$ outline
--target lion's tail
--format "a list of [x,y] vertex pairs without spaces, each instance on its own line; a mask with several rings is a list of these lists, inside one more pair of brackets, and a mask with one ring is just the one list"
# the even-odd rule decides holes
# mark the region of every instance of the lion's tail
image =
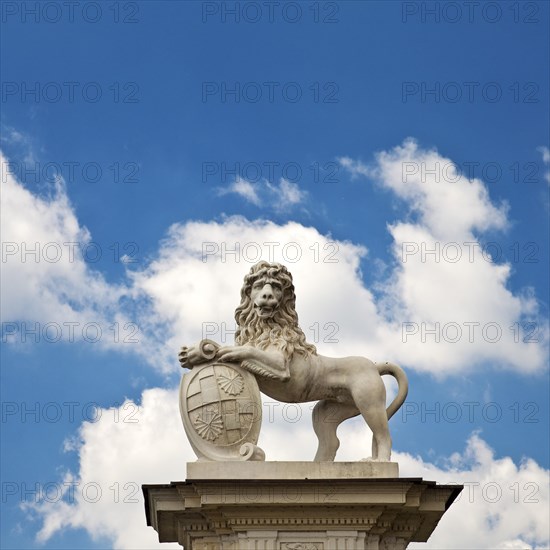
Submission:
[[402,368],[395,364],[388,362],[380,364],[376,364],[380,375],[391,375],[397,380],[398,386],[398,391],[397,395],[387,409],[387,416],[389,420],[403,404],[408,394],[408,380],[406,375]]

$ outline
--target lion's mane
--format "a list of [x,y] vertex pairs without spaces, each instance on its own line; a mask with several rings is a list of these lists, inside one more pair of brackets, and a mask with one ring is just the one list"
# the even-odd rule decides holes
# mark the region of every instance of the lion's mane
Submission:
[[[316,350],[315,346],[306,342],[305,336],[298,324],[298,316],[294,306],[296,300],[292,276],[285,266],[278,263],[272,263],[261,261],[252,267],[249,273],[245,276],[243,285],[241,289],[241,302],[235,312],[235,319],[238,327],[235,336],[235,344],[240,345],[250,344],[256,348],[265,350],[268,346],[276,346],[290,359],[295,352],[304,356],[315,355]],[[262,319],[257,314],[253,302],[250,297],[252,286],[257,279],[266,275],[275,279],[282,285],[283,295],[281,302],[270,319]]]

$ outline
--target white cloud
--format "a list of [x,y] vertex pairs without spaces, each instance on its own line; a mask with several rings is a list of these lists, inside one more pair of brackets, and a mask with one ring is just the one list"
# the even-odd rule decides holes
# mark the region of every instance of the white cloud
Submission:
[[[138,414],[133,414],[133,404],[126,402],[117,412],[103,409],[99,422],[83,424],[79,434],[82,441],[79,451],[80,469],[74,480],[79,482],[73,502],[62,501],[25,506],[28,511],[36,513],[43,523],[37,539],[43,542],[62,530],[84,528],[94,538],[104,536],[112,540],[114,549],[149,549],[171,547],[158,544],[154,530],[146,525],[141,490],[133,494],[135,487],[142,484],[161,484],[185,479],[185,462],[195,461],[179,418],[177,391],[156,388],[144,391]],[[439,467],[406,453],[394,452],[393,459],[400,463],[400,477],[421,477],[441,483],[455,483],[467,485],[462,494],[447,512],[427,545],[416,545],[410,547],[442,549],[543,548],[548,544],[548,514],[549,510],[548,473],[530,458],[516,465],[510,457],[495,457],[494,452],[478,434],[472,434],[463,453],[455,453],[447,459],[447,467]],[[310,426],[310,406],[305,404],[300,410],[293,406],[264,400],[262,436],[259,442],[270,460],[311,460],[315,449],[315,437]],[[344,443],[337,460],[356,460],[363,455],[369,441],[363,422],[348,422],[342,426],[339,434]],[[102,497],[97,503],[87,502],[96,492],[89,491],[88,499],[84,498],[82,488],[93,484],[102,488]],[[115,502],[114,483],[119,487],[119,503]],[[137,423],[127,423],[123,419],[137,419]],[[123,499],[139,501],[123,503]],[[64,481],[72,479],[68,473]]]
[[465,451],[450,458],[449,467],[440,468],[404,453],[396,453],[395,459],[400,463],[400,476],[405,477],[421,476],[426,479],[436,480],[440,483],[456,483],[465,485],[462,493],[444,516],[427,544],[413,544],[411,548],[441,549],[520,548],[524,549],[547,548],[550,542],[548,520],[550,510],[548,481],[550,473],[531,459],[525,457],[519,465],[509,457],[496,458],[494,452],[478,434],[473,434],[468,441]]
[[249,202],[250,202],[257,206],[261,206],[262,202],[258,196],[257,187],[252,183],[238,176],[233,183],[226,188],[218,188],[218,194],[222,196],[227,194],[234,193],[239,195]]
[[0,138],[1,141],[9,144],[14,143],[23,143],[26,141],[24,136],[18,131],[12,127],[2,126],[2,131],[3,129],[2,135]]
[[1,208],[2,257],[0,267],[2,279],[1,300],[2,341],[16,345],[25,343],[46,342],[82,343],[104,348],[115,348],[119,351],[140,354],[152,363],[163,354],[163,340],[142,331],[137,312],[126,311],[121,302],[133,293],[126,283],[114,284],[107,282],[101,272],[93,267],[93,260],[109,253],[107,245],[94,242],[88,229],[80,224],[66,191],[64,180],[58,179],[43,196],[33,193],[15,178],[9,167],[9,161],[0,153],[0,175],[2,183]]
[[359,160],[355,160],[349,157],[345,156],[337,158],[338,161],[341,165],[344,168],[350,173],[353,179],[362,176],[371,177],[373,174],[373,169]]
[[456,169],[451,159],[442,156],[435,150],[422,150],[414,139],[407,139],[403,144],[387,152],[377,153],[376,158],[375,176],[383,186],[391,190],[409,206],[410,210],[419,215],[419,223],[433,234],[435,238],[450,241],[470,236],[474,230],[482,232],[490,229],[502,230],[508,226],[506,204],[495,206],[491,201],[487,190],[480,179],[470,180]]
[[[107,283],[101,273],[92,269],[86,264],[82,250],[90,246],[91,238],[89,231],[80,225],[65,191],[64,183],[61,179],[53,186],[49,197],[40,197],[32,193],[16,180],[8,169],[7,160],[0,153],[1,175],[3,185],[1,202],[2,212],[1,229],[3,241],[2,246],[2,321],[8,323],[18,321],[39,322],[41,328],[52,322],[49,338],[56,338],[59,326],[64,340],[70,340],[70,328],[62,323],[74,323],[75,338],[82,335],[82,328],[87,323],[96,323],[104,330],[116,320],[125,321],[117,312],[119,299],[125,293],[122,287]],[[95,254],[97,248],[91,246],[89,254]],[[90,339],[95,338],[95,332],[90,331]]]
[[[18,155],[22,160],[23,166],[30,171],[36,168],[37,164],[35,150],[35,146],[32,139],[29,135],[25,134],[10,126],[0,122],[0,141],[4,147],[17,151]],[[6,159],[2,159],[2,163],[3,165]],[[1,183],[5,183],[3,179]],[[20,166],[18,163],[16,166]]]
[[[506,207],[493,205],[481,181],[461,178],[448,188],[413,173],[403,182],[403,165],[412,173],[411,167],[451,162],[432,151],[423,151],[411,140],[402,146],[378,156],[376,165],[368,170],[409,205],[419,221],[397,221],[388,227],[393,239],[394,265],[373,290],[364,286],[359,267],[367,252],[364,246],[322,235],[314,228],[291,222],[282,225],[263,220],[252,221],[236,216],[217,222],[192,221],[173,225],[160,245],[157,258],[141,271],[128,271],[128,282],[119,286],[108,284],[99,272],[93,270],[77,254],[71,263],[64,242],[90,243],[91,235],[80,225],[62,186],[48,199],[37,197],[8,175],[1,207],[11,214],[2,218],[3,239],[17,244],[38,242],[43,251],[47,242],[59,243],[64,254],[59,262],[21,262],[20,249],[3,264],[3,314],[6,321],[24,320],[86,323],[94,319],[107,326],[115,320],[134,320],[140,329],[139,343],[119,348],[137,353],[164,372],[176,372],[178,348],[207,336],[223,342],[232,343],[233,313],[238,303],[243,277],[260,258],[284,262],[293,273],[297,290],[297,308],[306,338],[316,344],[321,353],[329,355],[365,355],[375,360],[393,360],[411,368],[440,375],[469,372],[483,364],[509,368],[522,372],[535,372],[546,368],[547,328],[539,316],[537,299],[529,288],[514,294],[510,289],[511,265],[490,262],[478,248],[463,249],[459,262],[424,260],[419,250],[402,257],[405,247],[444,247],[452,242],[478,244],[473,230],[507,227]],[[298,203],[301,196],[291,185],[281,184],[287,202]],[[535,322],[537,342],[525,342],[525,322]],[[130,298],[137,310],[130,316],[121,305],[121,298]],[[425,331],[437,327],[439,341]]]
[[[42,518],[43,524],[37,535],[37,542],[45,542],[55,534],[66,529],[86,529],[94,541],[106,536],[116,549],[181,548],[176,544],[159,544],[156,532],[146,526],[141,484],[150,484],[181,480],[185,479],[185,463],[195,458],[187,442],[179,415],[176,390],[153,389],[144,391],[139,409],[134,403],[127,401],[118,409],[100,409],[98,422],[92,423],[83,423],[80,429],[79,468],[78,476],[67,473],[60,483],[65,482],[66,492],[65,497],[55,502],[23,505],[25,510]],[[72,441],[65,447],[71,450],[76,447]]]
[[217,188],[217,193],[221,196],[233,193],[238,195],[256,206],[263,208],[270,208],[276,211],[283,212],[288,210],[304,201],[308,192],[301,190],[297,184],[280,177],[279,184],[274,184],[265,179],[258,182],[251,182],[239,176],[226,188]]
[[[388,320],[379,337],[392,342],[399,322],[405,344],[394,348],[398,359],[420,369],[443,373],[468,369],[467,365],[488,362],[523,370],[544,368],[548,336],[547,323],[539,316],[537,300],[529,287],[515,294],[510,290],[511,264],[493,262],[476,235],[488,230],[504,230],[508,227],[507,205],[493,205],[484,184],[478,179],[469,180],[457,172],[452,161],[433,150],[421,150],[413,139],[390,151],[377,154],[374,166],[362,168],[360,172],[374,177],[382,186],[391,190],[408,205],[410,217],[416,217],[418,221],[397,221],[387,227],[393,238],[394,270],[387,280],[378,287],[382,297],[377,304]],[[538,342],[525,342],[524,328],[529,321],[535,324]],[[356,166],[349,158],[343,166]],[[516,326],[522,335],[509,329]]]
[[[423,262],[420,254],[409,256],[406,263],[398,260],[405,243],[424,243],[431,248],[439,240],[422,224],[397,223],[389,228],[394,238],[394,271],[378,286],[378,297],[363,285],[359,269],[360,260],[367,254],[365,248],[343,241],[333,241],[316,230],[293,222],[281,225],[266,221],[251,222],[237,216],[219,222],[190,222],[172,226],[159,251],[159,256],[146,270],[134,274],[134,290],[150,298],[153,309],[148,318],[166,321],[168,346],[174,358],[180,345],[193,342],[206,336],[232,343],[233,313],[238,303],[243,276],[256,261],[266,259],[285,262],[293,274],[297,289],[297,308],[306,337],[317,345],[321,353],[338,356],[353,354],[366,355],[376,360],[392,359],[412,368],[437,374],[463,373],[487,363],[527,372],[545,368],[545,331],[538,316],[536,298],[528,290],[515,294],[509,290],[510,265],[490,263],[476,248],[471,263],[467,253],[460,262]],[[524,342],[525,332],[515,333],[509,328],[528,321],[537,321],[539,343]],[[439,341],[424,332],[438,325]],[[460,341],[454,343],[456,328],[461,331]],[[470,233],[463,240],[476,242]],[[487,204],[487,212],[497,211]]]
[[276,209],[283,210],[303,202],[307,194],[306,192],[301,190],[298,185],[281,177],[278,187],[268,184],[270,189],[273,193],[273,204]]
[[549,148],[545,146],[540,146],[542,147],[538,147],[538,151],[540,152],[542,156],[542,160],[546,167],[546,169],[544,173],[544,177],[547,182],[550,183],[550,150]]
[[[537,299],[529,289],[514,293],[510,290],[511,265],[489,262],[475,246],[470,260],[468,248],[459,261],[424,261],[413,245],[441,248],[450,243],[479,243],[479,235],[488,230],[505,230],[509,223],[506,205],[494,205],[481,181],[458,178],[456,182],[435,182],[433,176],[422,177],[422,170],[451,162],[435,151],[422,151],[413,140],[378,156],[372,167],[345,157],[341,162],[353,175],[374,177],[409,205],[410,217],[387,227],[393,238],[394,270],[374,289],[365,288],[359,267],[368,252],[364,246],[322,235],[314,228],[291,222],[282,225],[233,217],[217,222],[190,222],[172,225],[155,258],[142,272],[129,272],[129,283],[112,286],[77,254],[71,261],[66,242],[90,243],[92,235],[79,222],[60,181],[49,198],[37,197],[4,171],[8,164],[2,160],[2,239],[17,246],[2,264],[2,321],[99,322],[105,325],[130,319],[121,308],[120,298],[131,297],[137,304],[143,345],[131,348],[165,371],[176,371],[178,346],[209,336],[219,341],[232,342],[233,317],[243,276],[258,259],[270,259],[286,263],[295,277],[298,313],[306,336],[328,355],[364,354],[376,360],[391,359],[418,370],[438,374],[464,373],[486,365],[505,366],[524,373],[546,368],[546,327],[539,318]],[[38,537],[44,541],[66,528],[86,528],[92,537],[108,537],[116,548],[161,548],[152,529],[145,526],[141,493],[132,494],[136,485],[184,479],[184,462],[194,459],[180,424],[176,391],[157,389],[144,391],[137,424],[126,422],[133,407],[128,402],[117,411],[103,411],[101,421],[81,426],[81,446],[68,439],[65,449],[79,451],[80,465],[76,478],[67,473],[66,483],[99,484],[103,498],[93,504],[76,489],[76,502],[44,503],[31,507],[45,521]],[[426,548],[539,548],[547,545],[548,473],[528,458],[517,466],[509,457],[498,458],[478,435],[471,437],[465,451],[451,456],[446,469],[396,451],[402,476],[421,476],[441,482],[475,483],[450,510]],[[260,443],[272,460],[311,459],[315,451],[315,438],[309,424],[309,406],[272,405],[275,422],[265,421]],[[277,186],[249,187],[244,182],[237,192],[253,203],[265,204],[265,197],[277,197],[282,207],[303,203],[304,194],[295,184],[281,180]],[[457,344],[411,335],[402,343],[403,322],[434,324],[457,323],[465,335]],[[338,458],[355,460],[369,454],[368,430],[360,423],[349,422],[341,428],[344,442]],[[515,342],[510,326],[532,320],[538,323],[540,343]],[[22,245],[37,246],[41,254],[54,254],[60,245],[63,254],[58,261],[35,260],[29,255],[21,262]],[[482,325],[497,323],[503,332],[498,344],[480,338]],[[300,445],[288,444],[288,422],[299,409],[302,419],[292,425],[292,436]],[[496,482],[503,494],[496,504],[481,494],[483,486],[490,498]],[[473,342],[469,342],[467,324],[480,323]],[[137,498],[139,502],[115,502],[115,490],[118,486],[119,500]],[[407,261],[403,262],[402,249],[410,245]],[[447,176],[457,177],[450,167]]]
[[[332,325],[325,327],[326,323],[339,323],[336,337],[340,338],[352,327],[354,320],[375,320],[376,314],[371,294],[361,286],[358,270],[360,258],[367,252],[363,247],[347,242],[333,242],[329,237],[321,235],[316,229],[292,222],[282,225],[263,220],[251,222],[241,217],[231,217],[222,222],[191,222],[173,225],[161,246],[158,257],[145,271],[132,273],[133,289],[138,295],[147,296],[152,308],[147,317],[155,323],[164,321],[167,327],[164,336],[174,359],[182,343],[190,344],[208,336],[228,344],[233,343],[234,311],[240,300],[240,289],[244,276],[256,262],[262,259],[286,263],[294,275],[297,288],[297,302],[302,326],[308,338],[314,340],[316,330],[321,349],[336,351],[335,344],[323,344],[322,340],[330,337]],[[356,297],[346,308],[346,317],[338,314],[351,291]],[[309,280],[315,272],[315,280]]]

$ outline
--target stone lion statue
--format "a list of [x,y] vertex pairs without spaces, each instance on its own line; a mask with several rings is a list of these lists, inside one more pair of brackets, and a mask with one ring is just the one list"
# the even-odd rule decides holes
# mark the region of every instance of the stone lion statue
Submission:
[[[340,443],[337,434],[337,427],[345,420],[361,414],[373,433],[372,456],[367,460],[390,461],[392,443],[388,425],[388,421],[405,401],[408,390],[408,381],[405,373],[399,366],[388,362],[378,364],[366,358],[357,356],[338,358],[326,357],[318,354],[314,345],[308,343],[299,325],[295,304],[296,297],[291,274],[284,265],[262,261],[253,266],[245,278],[241,293],[241,302],[234,313],[238,329],[235,335],[235,346],[217,347],[211,351],[219,361],[236,363],[255,375],[261,392],[276,400],[291,403],[318,401],[313,411],[313,426],[318,439],[318,449],[314,461],[333,461]],[[190,368],[205,360],[196,346],[182,348],[179,358],[183,367]],[[386,389],[381,377],[387,374],[394,376],[398,384],[397,396],[386,410]]]

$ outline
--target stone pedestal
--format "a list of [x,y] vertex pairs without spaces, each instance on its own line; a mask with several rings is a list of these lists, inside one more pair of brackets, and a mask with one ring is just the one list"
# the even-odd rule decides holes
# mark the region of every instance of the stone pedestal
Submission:
[[164,485],[143,485],[147,523],[158,532],[160,542],[178,542],[187,550],[376,550],[406,549],[409,542],[426,542],[442,516],[461,491],[461,485],[441,485],[418,478],[398,478],[397,463],[355,462],[351,463],[271,462],[241,463],[198,462],[188,464],[188,480]]

